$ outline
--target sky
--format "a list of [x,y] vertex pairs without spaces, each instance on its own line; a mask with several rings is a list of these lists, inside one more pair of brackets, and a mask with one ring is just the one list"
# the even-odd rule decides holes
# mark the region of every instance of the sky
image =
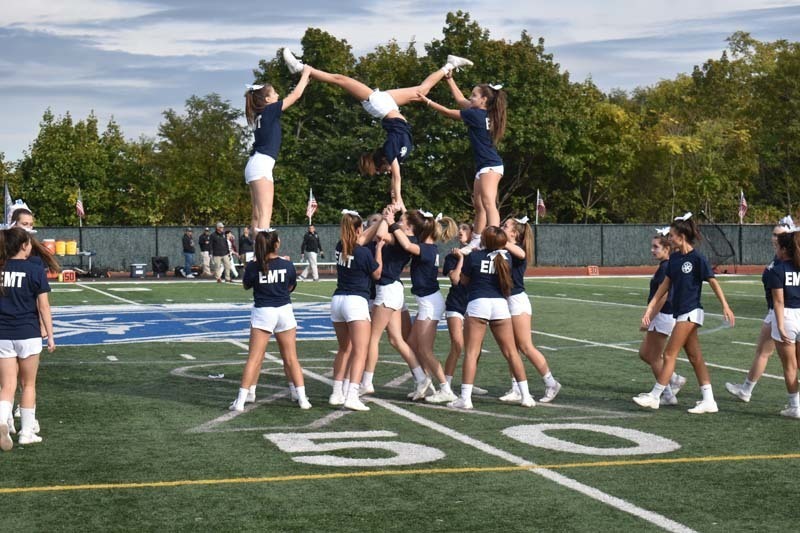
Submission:
[[307,27],[317,27],[348,41],[357,57],[394,38],[402,45],[415,40],[419,53],[424,53],[423,44],[441,37],[447,11],[464,10],[496,39],[517,40],[524,29],[535,38],[544,37],[546,49],[575,82],[590,77],[604,91],[651,85],[690,71],[709,58],[719,58],[726,45],[725,39],[735,31],[747,31],[761,41],[787,40],[800,42],[800,1],[776,0],[510,0],[501,3],[496,0],[296,0],[289,2],[191,0],[2,0],[0,27],[0,150],[10,162],[19,159],[38,134],[39,122],[48,106],[57,117],[69,112],[74,119],[83,119],[93,110],[103,128],[113,116],[127,138],[156,135],[164,109],[182,110],[187,97],[215,93],[243,108],[242,93],[260,59],[271,59],[283,45],[299,50],[299,42]]

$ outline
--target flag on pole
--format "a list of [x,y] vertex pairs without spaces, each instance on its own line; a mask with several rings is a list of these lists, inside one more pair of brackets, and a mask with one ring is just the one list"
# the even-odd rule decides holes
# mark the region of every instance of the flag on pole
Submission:
[[738,211],[739,219],[741,224],[746,213],[748,209],[748,205],[742,190],[740,190],[740,199]]
[[307,206],[306,217],[308,218],[310,224],[311,219],[316,211],[318,205],[313,195],[312,189],[310,189],[309,194],[309,198]]
[[537,190],[537,205],[536,203],[537,214],[543,217],[546,213],[546,207],[543,199],[539,193],[538,188]]
[[76,203],[75,205],[77,216],[81,219],[85,217],[85,212],[80,188],[79,187]]
[[7,182],[4,182],[4,222],[7,227],[11,222],[12,211],[11,208],[13,204],[10,193],[8,187]]

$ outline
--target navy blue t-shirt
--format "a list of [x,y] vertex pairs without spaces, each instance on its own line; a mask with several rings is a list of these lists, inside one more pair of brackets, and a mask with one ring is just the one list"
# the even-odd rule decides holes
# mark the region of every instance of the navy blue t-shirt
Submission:
[[296,269],[292,262],[279,257],[269,260],[269,271],[265,274],[262,269],[261,263],[257,261],[251,261],[246,264],[243,280],[245,288],[253,287],[254,306],[258,308],[265,307],[280,307],[291,303],[290,292],[296,287]]
[[671,280],[672,292],[672,302],[673,316],[677,317],[698,308],[702,309],[701,300],[702,282],[715,277],[712,269],[706,258],[695,249],[684,255],[679,252],[671,253],[666,275]]
[[487,111],[483,109],[473,108],[468,108],[460,111],[462,121],[468,126],[468,135],[471,145],[477,170],[487,167],[502,166],[503,162],[494,145],[489,127],[489,120]]
[[[468,288],[459,282],[451,285],[446,300],[446,311],[451,311],[465,314],[468,300]],[[454,270],[458,264],[459,259],[457,255],[451,253],[446,256],[443,265],[443,274],[449,276],[450,272]]]
[[254,134],[255,139],[252,153],[258,152],[269,156],[276,160],[281,146],[282,134],[280,120],[282,113],[282,100],[278,100],[277,102],[267,105],[261,113],[256,118]]
[[[381,278],[377,282],[378,285],[388,285],[400,280],[402,270],[411,259],[411,255],[397,243],[391,244],[385,244],[382,250],[382,271]],[[408,237],[412,242],[416,242],[416,238]]]
[[337,265],[337,287],[333,295],[357,295],[369,300],[370,293],[370,285],[371,275],[379,266],[369,249],[363,246],[358,245],[354,248],[352,256],[343,256],[341,240],[336,245],[335,257]]
[[5,265],[4,271],[0,272],[0,281],[2,281],[3,292],[0,296],[0,340],[19,340],[37,338],[41,338],[41,331],[37,306],[37,296],[51,290],[43,267],[41,262],[16,259],[9,259]]
[[770,272],[773,268],[775,263],[780,262],[779,258],[775,256],[770,264],[766,266],[762,274],[762,284],[764,288],[766,301],[768,310],[773,310],[774,306],[772,294],[771,289],[768,282],[768,276]]
[[800,309],[800,272],[795,267],[792,261],[781,260],[775,262],[767,277],[769,289],[783,289],[784,299],[784,308]]
[[399,164],[403,162],[413,149],[413,143],[411,133],[411,128],[407,121],[403,119],[395,117],[396,118],[385,118],[381,120],[381,125],[386,132],[387,136],[383,148],[384,155],[389,163],[397,159]]
[[411,290],[412,294],[421,297],[427,296],[435,293],[439,291],[438,275],[439,259],[438,248],[436,244],[426,243],[419,243],[420,255],[412,257],[411,264],[411,276],[412,286]]
[[527,263],[526,259],[520,259],[511,254],[509,254],[511,258],[511,273],[513,282],[513,286],[511,292],[511,296],[525,292],[524,281],[524,276],[527,269]]
[[465,257],[462,269],[462,273],[470,278],[470,282],[468,286],[468,302],[481,298],[505,298],[500,286],[499,278],[495,271],[494,264],[494,260],[488,257],[490,252],[486,250],[476,250]]
[[[650,303],[664,279],[669,265],[669,259],[661,261],[657,270],[654,274],[650,281],[650,291],[647,299],[647,303]],[[665,302],[659,312],[672,315],[672,307],[671,298],[673,289],[671,286]]]

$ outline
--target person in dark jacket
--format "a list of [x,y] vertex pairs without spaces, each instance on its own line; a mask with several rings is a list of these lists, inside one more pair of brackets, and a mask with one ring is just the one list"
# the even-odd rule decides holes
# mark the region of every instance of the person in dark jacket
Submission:
[[231,268],[230,253],[228,244],[228,240],[224,232],[224,224],[218,221],[215,232],[210,235],[210,250],[212,258],[212,267],[217,283],[222,282],[223,268],[226,282],[232,282],[231,277]]
[[203,268],[202,273],[204,275],[211,275],[210,264],[210,230],[207,226],[198,239],[198,243],[201,251]]
[[300,281],[306,279],[310,270],[314,281],[319,281],[319,277],[317,263],[317,255],[319,254],[322,259],[324,255],[318,234],[315,231],[315,227],[311,224],[303,239],[301,247],[301,260],[308,257],[308,264],[299,277]]
[[194,276],[192,269],[194,262],[195,252],[195,248],[192,228],[188,227],[185,230],[182,240],[183,253],[184,257],[184,275],[189,278],[193,278]]
[[240,262],[244,264],[253,257],[254,247],[253,237],[251,236],[249,227],[245,226],[243,233],[239,238],[239,242],[238,251],[240,255]]

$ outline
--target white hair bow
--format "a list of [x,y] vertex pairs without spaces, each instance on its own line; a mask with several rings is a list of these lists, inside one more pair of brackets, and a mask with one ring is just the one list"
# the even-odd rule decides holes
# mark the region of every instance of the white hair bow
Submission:
[[425,218],[433,218],[433,214],[422,209],[418,209],[418,212]]
[[779,221],[779,225],[784,226],[788,228],[792,228],[795,227],[795,224],[791,216],[792,215],[788,215],[784,217]]
[[244,94],[258,90],[262,89],[265,85],[256,84],[252,84],[254,85],[247,84],[246,87],[246,93]]
[[344,215],[350,215],[360,217],[359,213],[357,211],[353,210],[346,209],[342,209],[341,214]]
[[680,220],[684,221],[688,221],[692,217],[692,213],[690,212],[688,212],[683,215],[684,216],[679,216],[674,218],[675,221]]
[[267,233],[271,233],[277,231],[276,228],[270,227],[262,230],[261,230],[262,232]]
[[529,221],[529,217],[527,216],[523,216],[522,218],[518,219],[514,218],[515,221],[520,224],[527,224]]
[[443,215],[441,212],[436,215],[435,220],[437,222],[441,221],[443,217]]
[[489,87],[496,91],[498,91],[502,89],[504,85],[500,84],[488,84]]
[[664,237],[668,235],[670,230],[670,229],[671,228],[668,226],[660,228],[655,228],[657,235]]
[[494,251],[493,251],[488,254],[488,258],[493,260],[498,254],[502,256],[503,258],[508,259],[508,251],[504,249],[499,249]]

